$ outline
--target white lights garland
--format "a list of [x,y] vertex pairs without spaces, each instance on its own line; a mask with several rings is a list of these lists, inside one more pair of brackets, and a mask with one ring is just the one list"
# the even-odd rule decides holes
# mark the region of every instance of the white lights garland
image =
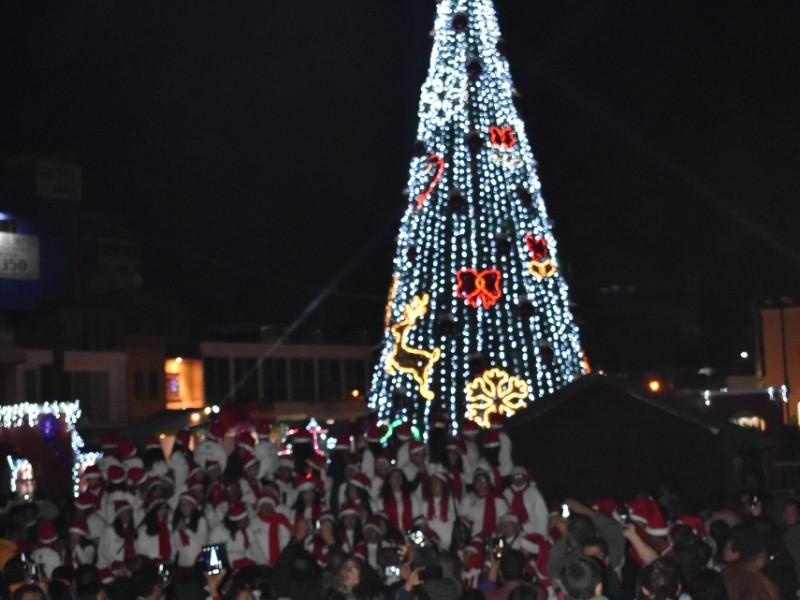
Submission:
[[[381,358],[373,374],[368,404],[385,420],[406,419],[427,433],[427,418],[434,409],[449,417],[456,432],[466,415],[466,386],[478,376],[470,358],[480,355],[483,369],[500,369],[527,384],[527,402],[558,389],[582,373],[585,369],[577,326],[569,308],[569,291],[559,269],[543,278],[528,271],[532,256],[524,240],[528,234],[545,239],[549,258],[557,265],[557,247],[540,189],[535,162],[523,123],[513,103],[514,89],[507,60],[497,50],[500,33],[492,0],[441,0],[437,9],[433,47],[428,75],[421,88],[417,137],[425,146],[423,156],[412,160],[408,178],[409,204],[401,222]],[[411,373],[390,367],[395,340],[390,327],[402,321],[404,307],[422,295],[429,295],[429,309],[407,333],[408,347],[441,350],[427,380],[433,399]],[[502,295],[493,307],[471,306],[455,293],[455,273],[461,269],[498,269],[502,274]],[[433,188],[429,169],[421,168],[429,156],[440,157],[445,167]],[[530,305],[532,314],[523,315],[519,309],[521,298]],[[506,251],[497,251],[494,242],[499,237],[507,242]],[[447,314],[451,330],[443,332],[439,321]],[[519,200],[520,188],[531,197],[527,205]],[[476,59],[480,67],[469,72],[466,65]],[[478,141],[471,149],[468,140]],[[417,200],[424,193],[424,204]]]

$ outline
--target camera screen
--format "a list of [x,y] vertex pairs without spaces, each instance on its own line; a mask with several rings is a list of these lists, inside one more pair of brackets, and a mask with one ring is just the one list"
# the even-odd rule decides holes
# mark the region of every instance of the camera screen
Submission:
[[225,567],[225,549],[224,544],[215,544],[202,547],[203,559],[206,573],[211,574],[219,574]]

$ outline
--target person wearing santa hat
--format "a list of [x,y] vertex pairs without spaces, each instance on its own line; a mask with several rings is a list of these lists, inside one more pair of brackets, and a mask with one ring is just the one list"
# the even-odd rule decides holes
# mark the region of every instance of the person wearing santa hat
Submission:
[[79,494],[75,501],[75,506],[78,517],[86,521],[88,529],[88,536],[92,543],[98,545],[101,534],[108,524],[97,509],[94,497],[87,491]]
[[374,469],[375,474],[370,480],[370,495],[374,509],[380,505],[381,492],[385,479],[389,472],[391,465],[388,456],[384,453],[376,455]]
[[293,505],[295,501],[294,478],[294,461],[291,455],[279,455],[278,467],[275,480],[274,482],[278,488],[280,494],[279,499],[280,504],[287,506]]
[[548,527],[549,513],[546,502],[535,484],[531,479],[529,471],[525,467],[515,466],[511,472],[511,485],[505,489],[504,494],[512,512],[518,517],[524,533],[537,533],[546,536]]
[[381,494],[381,511],[386,514],[392,527],[404,533],[410,528],[414,520],[420,513],[420,508],[417,496],[411,493],[406,479],[402,469],[394,465],[390,470],[385,481]]
[[[169,469],[173,475],[175,483],[175,489],[179,492],[183,490],[186,481],[190,475],[190,465],[194,463],[193,453],[190,447],[192,434],[189,430],[184,428],[176,432],[175,437],[175,441],[167,463]],[[175,494],[175,498],[179,497],[179,494]]]
[[106,432],[101,439],[101,447],[103,455],[97,463],[103,477],[107,480],[108,469],[112,465],[122,466],[119,456],[119,446],[120,438],[116,433]]
[[499,413],[492,413],[489,417],[490,425],[490,429],[496,433],[500,442],[499,461],[499,465],[500,473],[503,478],[508,478],[514,465],[512,458],[512,442],[505,430],[505,416]]
[[133,507],[135,502],[132,495],[128,491],[127,475],[124,469],[119,465],[111,464],[108,469],[107,484],[102,499],[100,512],[104,519],[109,523],[113,521],[116,513],[115,504],[118,501],[124,501],[129,503]]
[[472,481],[472,469],[469,467],[466,455],[466,445],[463,436],[450,439],[447,444],[448,463],[447,467],[450,474],[450,489],[456,501],[460,503],[466,492],[466,485]]
[[93,464],[86,467],[82,475],[82,477],[86,487],[85,491],[92,496],[93,503],[98,510],[102,508],[102,498],[105,488],[105,484],[103,480],[103,475],[99,464]]
[[37,529],[38,545],[33,551],[31,555],[32,560],[42,568],[44,574],[47,579],[51,578],[53,570],[62,564],[60,553],[53,547],[58,539],[58,534],[56,529],[52,522],[44,520],[39,522]]
[[409,458],[402,468],[406,479],[412,492],[423,489],[427,486],[428,474],[428,455],[426,445],[416,440],[411,440],[408,446]]
[[259,467],[258,480],[271,479],[275,477],[278,467],[278,452],[276,446],[271,440],[272,423],[266,420],[259,423],[256,427],[256,432],[258,439],[258,443],[254,448],[253,453],[259,461]]
[[251,541],[248,531],[249,521],[247,508],[240,500],[234,500],[229,503],[227,515],[223,522],[212,529],[209,538],[209,544],[225,544],[231,568],[236,571],[249,565],[254,564],[250,556]]
[[172,562],[174,553],[172,546],[172,531],[168,516],[169,510],[164,498],[151,497],[146,500],[146,512],[142,528],[136,541],[137,552],[142,555],[147,556],[159,562]]
[[85,518],[79,516],[74,519],[69,529],[67,543],[64,549],[62,560],[62,564],[74,570],[83,565],[93,565],[96,557],[96,548],[89,538],[89,531],[87,522]]
[[381,442],[383,432],[377,424],[371,423],[367,428],[364,439],[366,446],[362,452],[360,466],[360,471],[370,478],[373,478],[375,474],[375,461],[378,455],[384,451]]
[[555,595],[553,588],[554,581],[547,575],[547,571],[549,556],[551,545],[544,536],[534,533],[524,534],[519,545],[519,549],[522,553],[526,561],[525,572],[531,581],[538,583],[547,590],[550,597]]
[[209,533],[209,527],[208,522],[199,505],[196,496],[190,493],[184,493],[179,496],[178,505],[173,514],[171,524],[173,533],[172,540],[173,554],[176,566],[183,569],[188,569],[194,566],[197,561],[203,546],[207,544]]
[[307,465],[307,459],[315,453],[314,444],[313,445],[314,438],[312,433],[304,427],[300,427],[292,433],[289,437],[292,448],[292,458],[294,462],[294,469],[295,473],[300,474],[305,472]]
[[467,469],[471,472],[477,464],[480,458],[480,451],[478,445],[478,435],[481,430],[477,423],[471,420],[466,420],[463,425],[462,430],[462,434],[466,451],[467,465],[465,465],[465,470]]
[[118,444],[118,450],[121,462],[121,465],[126,472],[135,467],[143,468],[144,464],[142,460],[138,455],[138,451],[135,444],[129,440],[121,437]]
[[291,507],[292,523],[296,523],[302,519],[312,524],[318,521],[323,511],[321,490],[322,484],[318,479],[310,475],[297,475],[295,483],[295,491],[296,499],[294,503]]
[[223,474],[227,464],[228,456],[227,452],[222,445],[222,441],[225,436],[226,431],[224,426],[219,423],[213,423],[207,429],[205,439],[196,446],[194,453],[194,461],[202,468],[206,470],[208,461],[215,461],[219,466]]
[[168,472],[168,467],[161,443],[158,437],[154,436],[149,436],[145,442],[145,450],[142,458],[144,467],[147,472],[149,477],[154,477],[163,478]]
[[136,548],[137,532],[133,522],[133,512],[130,503],[125,500],[117,500],[114,504],[114,511],[111,526],[106,528],[100,538],[97,554],[97,569],[102,570],[110,570],[115,573],[121,573],[125,559],[135,556],[137,552]]
[[338,544],[345,553],[352,553],[357,545],[362,542],[364,538],[362,526],[358,511],[351,503],[345,502],[342,506],[337,520],[336,537]]
[[270,494],[262,494],[257,501],[257,512],[255,516],[250,522],[248,532],[251,541],[249,556],[256,564],[274,567],[283,548],[289,543],[291,536],[291,526],[285,515],[276,510],[276,501],[274,496]]
[[509,510],[508,505],[502,494],[494,490],[492,480],[492,468],[484,459],[480,460],[473,476],[473,491],[466,494],[461,504],[461,512],[472,524],[472,531],[473,535],[487,538],[493,535],[501,516]]
[[380,526],[376,517],[369,517],[363,527],[364,540],[356,545],[353,551],[355,555],[360,557],[365,563],[377,571],[381,567],[379,562],[381,550],[386,546],[382,539]]
[[367,518],[373,514],[373,503],[371,495],[371,483],[368,477],[362,473],[356,473],[346,482],[344,490],[344,502],[348,503],[357,510],[360,519],[364,522]]
[[490,430],[485,432],[482,438],[481,451],[483,458],[480,460],[492,467],[490,471],[491,475],[493,488],[499,492],[504,489],[506,482],[501,474],[499,464],[500,442],[498,434],[495,430]]
[[259,465],[258,460],[254,455],[247,451],[243,451],[240,455],[243,471],[242,476],[238,482],[242,492],[242,501],[249,507],[254,507],[257,499],[261,492],[261,485],[257,477],[259,470]]
[[395,455],[395,465],[402,469],[409,460],[409,455],[410,443],[412,439],[412,431],[410,423],[404,422],[395,428],[392,433],[393,444],[397,449]]
[[431,466],[431,472],[428,478],[428,485],[423,491],[421,506],[422,514],[426,518],[428,527],[434,531],[439,539],[442,548],[449,548],[451,544],[453,528],[457,515],[457,508],[449,489],[449,476],[442,466],[437,464]]

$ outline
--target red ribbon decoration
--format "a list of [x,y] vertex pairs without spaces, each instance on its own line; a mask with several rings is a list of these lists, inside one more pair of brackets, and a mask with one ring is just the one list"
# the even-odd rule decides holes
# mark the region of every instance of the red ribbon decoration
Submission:
[[500,287],[502,273],[497,269],[486,269],[479,272],[475,269],[469,268],[463,268],[456,273],[457,283],[457,295],[465,299],[473,308],[477,308],[479,304],[488,309],[498,301],[502,294]]
[[508,150],[514,147],[516,143],[516,139],[514,131],[511,126],[502,127],[496,126],[490,126],[489,130],[491,143],[496,146],[498,146],[505,150]]
[[531,253],[534,261],[540,262],[548,256],[547,240],[543,237],[536,237],[531,234],[527,234],[525,237],[525,242]]
[[420,209],[424,204],[427,199],[436,187],[443,174],[445,166],[444,159],[434,154],[430,154],[426,160],[426,173],[429,173],[435,167],[436,171],[429,185],[417,198],[417,203],[416,208]]

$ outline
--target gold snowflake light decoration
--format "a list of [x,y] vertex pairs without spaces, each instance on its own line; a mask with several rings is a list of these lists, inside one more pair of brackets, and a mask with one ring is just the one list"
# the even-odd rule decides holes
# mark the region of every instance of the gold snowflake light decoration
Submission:
[[529,386],[526,381],[497,368],[493,368],[486,371],[481,375],[473,380],[466,388],[467,409],[467,419],[474,421],[480,426],[486,428],[490,427],[489,416],[493,413],[499,413],[508,416],[514,415],[517,411],[526,406],[529,393]]

